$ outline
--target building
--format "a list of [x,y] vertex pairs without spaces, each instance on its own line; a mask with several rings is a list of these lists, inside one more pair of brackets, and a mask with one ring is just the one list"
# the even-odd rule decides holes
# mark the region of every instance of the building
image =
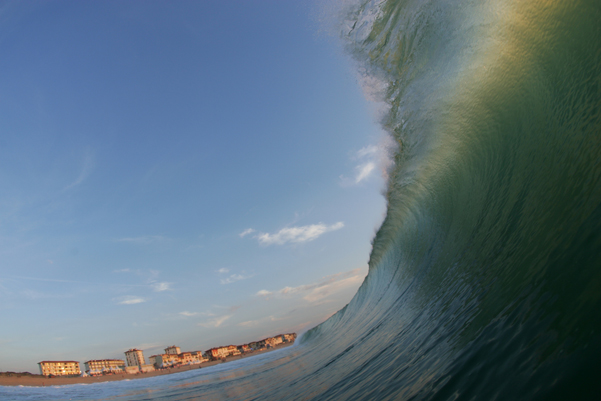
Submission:
[[125,353],[127,364],[127,366],[137,366],[139,367],[146,364],[145,363],[144,357],[142,351],[137,349],[131,349],[125,352]]
[[226,350],[225,347],[219,347],[217,348],[212,348],[206,351],[206,352],[209,356],[211,360],[216,360],[225,358],[228,355]]
[[140,372],[140,367],[136,365],[137,366],[126,366],[125,369],[125,373],[128,374],[136,374]]
[[191,352],[193,359],[194,357],[194,362],[192,363],[201,363],[205,362],[209,360],[209,356],[201,351],[193,351]]
[[210,349],[206,351],[210,359],[214,360],[226,358],[228,356],[234,356],[242,354],[238,349],[238,347],[234,345],[228,345],[230,346],[219,347]]
[[100,360],[91,360],[84,363],[84,369],[87,373],[91,374],[112,373],[122,373],[125,367],[125,363],[123,360],[113,359],[104,359]]
[[148,364],[144,364],[139,367],[140,372],[143,373],[148,373],[154,371],[155,371],[155,367],[152,365]]
[[153,365],[158,368],[162,368],[174,366],[179,364],[180,363],[180,359],[178,355],[170,354],[161,354],[155,356]]
[[75,361],[43,361],[38,363],[40,370],[40,374],[46,376],[51,375],[58,376],[81,375],[81,371],[80,369],[79,362]]
[[173,345],[174,346],[167,347],[165,350],[165,354],[172,354],[176,355],[181,353],[180,347]]
[[154,365],[155,367],[159,367],[157,365],[157,357],[160,355],[153,355],[149,357],[149,364]]
[[244,344],[237,347],[240,352],[242,353],[246,353],[252,351],[250,346],[248,344]]

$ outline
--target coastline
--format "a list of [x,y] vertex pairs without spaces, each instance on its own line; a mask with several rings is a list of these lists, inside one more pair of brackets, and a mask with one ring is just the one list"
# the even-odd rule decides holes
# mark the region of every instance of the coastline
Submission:
[[221,360],[202,363],[197,365],[187,365],[169,368],[146,373],[128,374],[114,374],[98,376],[78,377],[55,377],[49,378],[45,376],[37,375],[21,375],[15,372],[12,376],[0,375],[0,386],[21,386],[36,387],[57,386],[79,384],[86,384],[113,381],[130,380],[141,379],[184,372],[208,367],[258,355],[270,352],[291,346],[294,342],[291,343],[279,344],[272,348],[236,356],[229,357],[222,361]]

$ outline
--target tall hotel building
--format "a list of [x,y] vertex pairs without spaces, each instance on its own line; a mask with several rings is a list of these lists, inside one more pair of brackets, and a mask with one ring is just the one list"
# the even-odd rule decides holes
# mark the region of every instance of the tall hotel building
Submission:
[[131,349],[125,352],[125,353],[127,364],[127,366],[136,366],[140,367],[143,365],[145,365],[145,361],[142,350],[135,349]]

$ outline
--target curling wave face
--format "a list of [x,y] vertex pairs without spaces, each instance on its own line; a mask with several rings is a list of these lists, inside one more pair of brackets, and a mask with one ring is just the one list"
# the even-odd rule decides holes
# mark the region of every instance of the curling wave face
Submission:
[[345,371],[337,392],[330,391],[327,398],[424,399],[593,399],[601,392],[598,384],[601,322],[601,118],[601,7],[598,2],[523,1],[379,1],[362,3],[349,13],[346,23],[349,48],[366,75],[385,83],[382,99],[390,108],[382,123],[399,145],[388,188],[388,214],[374,241],[368,278],[348,307],[307,335],[305,340],[321,351],[334,348],[328,369]]

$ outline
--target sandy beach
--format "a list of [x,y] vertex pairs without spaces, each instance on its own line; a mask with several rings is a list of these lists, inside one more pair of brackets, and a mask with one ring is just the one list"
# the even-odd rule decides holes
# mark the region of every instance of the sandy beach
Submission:
[[0,374],[0,386],[50,386],[94,383],[112,381],[140,379],[148,378],[156,376],[179,373],[204,368],[218,364],[224,363],[262,354],[291,346],[294,343],[279,344],[273,348],[268,350],[256,351],[242,355],[229,357],[224,361],[213,361],[195,365],[188,365],[152,371],[148,373],[126,374],[114,374],[90,377],[54,377],[50,378],[39,375],[32,375],[17,373],[13,373],[9,376],[6,374]]

